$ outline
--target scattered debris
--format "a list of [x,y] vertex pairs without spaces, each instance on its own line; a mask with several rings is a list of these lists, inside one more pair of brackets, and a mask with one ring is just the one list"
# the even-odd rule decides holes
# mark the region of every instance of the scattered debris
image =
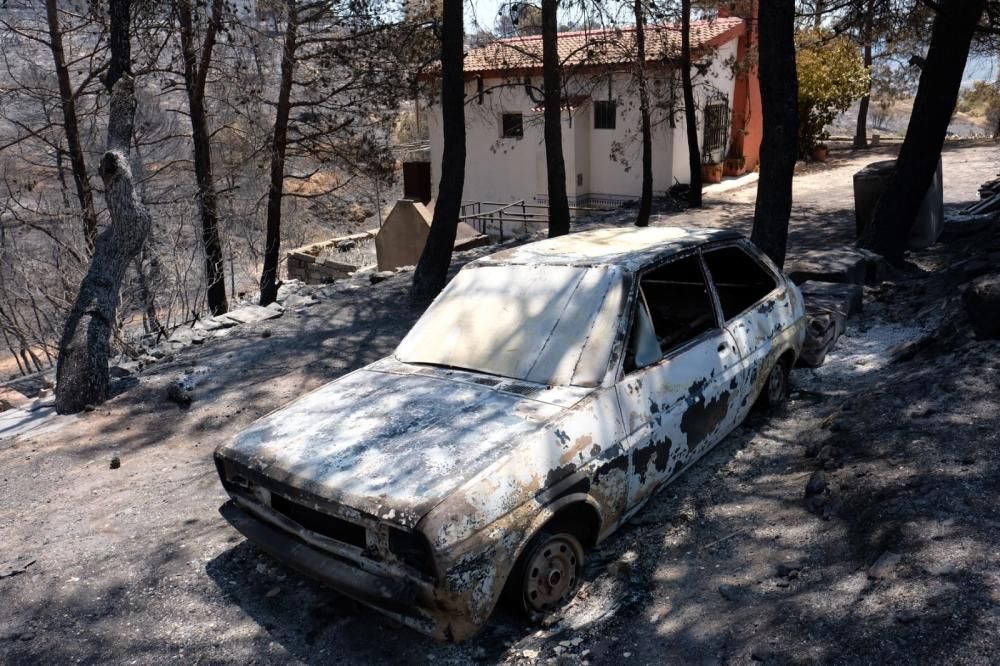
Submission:
[[973,281],[963,294],[963,301],[975,334],[980,339],[991,339],[1000,338],[1000,272],[989,275],[981,276]]
[[809,498],[822,493],[828,488],[829,483],[823,470],[816,470],[810,477],[805,488],[805,497]]
[[113,470],[121,468],[121,462],[120,458],[117,454],[112,456],[109,467]]
[[27,569],[36,563],[35,559],[24,557],[20,557],[9,561],[0,563],[0,579],[12,577],[25,573]]
[[376,271],[369,274],[369,279],[372,284],[376,284],[382,282],[387,279],[394,277],[396,274],[396,272],[392,270],[388,270],[384,271]]
[[874,563],[869,568],[867,572],[868,578],[875,580],[887,578],[891,575],[894,569],[901,559],[901,555],[890,551],[884,551]]
[[776,567],[776,575],[781,578],[796,579],[799,577],[802,567],[799,565],[778,564]]
[[177,382],[172,382],[167,389],[167,398],[168,400],[177,404],[182,407],[189,407],[193,400],[193,396],[184,386]]
[[744,594],[742,589],[736,586],[728,584],[721,584],[718,588],[719,594],[725,599],[732,602],[740,601],[743,598]]

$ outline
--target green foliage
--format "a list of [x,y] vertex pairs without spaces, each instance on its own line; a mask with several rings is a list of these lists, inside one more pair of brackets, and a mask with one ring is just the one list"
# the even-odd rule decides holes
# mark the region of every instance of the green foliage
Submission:
[[829,136],[825,129],[837,115],[847,110],[851,103],[869,93],[871,82],[871,75],[857,46],[847,37],[833,35],[827,31],[807,30],[796,34],[797,56],[797,73],[799,89],[799,151],[807,156],[818,144]]
[[958,111],[974,116],[985,116],[991,127],[996,127],[1000,118],[1000,82],[975,81],[972,87],[965,90],[961,94],[957,107]]

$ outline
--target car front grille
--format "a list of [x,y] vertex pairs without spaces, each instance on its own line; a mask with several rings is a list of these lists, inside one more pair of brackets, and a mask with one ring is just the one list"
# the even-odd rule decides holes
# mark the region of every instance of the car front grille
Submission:
[[271,508],[290,519],[305,529],[315,533],[362,549],[366,548],[366,531],[365,527],[315,510],[276,494],[271,494]]

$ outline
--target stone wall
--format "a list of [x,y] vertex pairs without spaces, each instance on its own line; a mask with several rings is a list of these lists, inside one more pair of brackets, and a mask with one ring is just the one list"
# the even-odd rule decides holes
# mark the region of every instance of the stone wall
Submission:
[[298,279],[308,284],[324,284],[345,278],[362,267],[363,263],[356,260],[364,254],[359,249],[373,244],[377,230],[370,230],[303,246],[289,251],[287,255],[287,274],[289,279]]

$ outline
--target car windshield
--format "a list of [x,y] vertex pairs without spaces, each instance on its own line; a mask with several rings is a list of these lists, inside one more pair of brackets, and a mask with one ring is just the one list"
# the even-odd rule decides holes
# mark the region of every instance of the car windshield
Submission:
[[624,279],[620,269],[610,266],[588,267],[549,265],[469,266],[459,273],[432,304],[397,348],[396,357],[402,362],[446,366],[550,385],[598,386],[605,377],[624,302]]

